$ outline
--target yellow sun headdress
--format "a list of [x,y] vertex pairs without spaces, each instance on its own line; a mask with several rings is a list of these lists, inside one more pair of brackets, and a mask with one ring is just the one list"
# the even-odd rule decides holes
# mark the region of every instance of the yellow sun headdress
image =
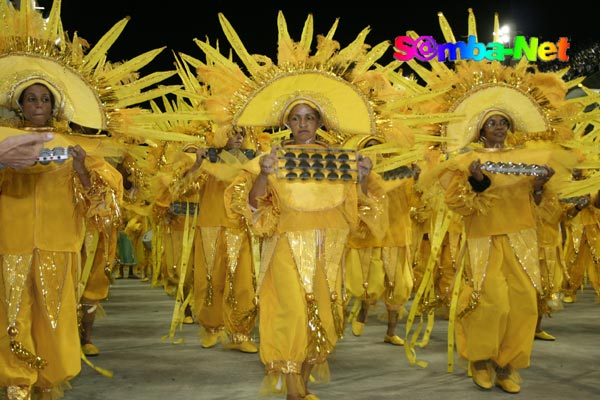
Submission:
[[[442,124],[441,134],[446,140],[445,150],[450,153],[468,145],[478,138],[481,121],[486,111],[491,107],[501,110],[508,115],[511,122],[511,130],[515,135],[515,144],[522,144],[531,140],[542,140],[565,143],[581,135],[581,122],[594,116],[584,113],[584,108],[593,99],[567,99],[568,90],[580,85],[583,77],[569,81],[562,80],[569,68],[553,72],[540,72],[536,65],[523,58],[509,65],[494,61],[459,60],[454,63],[450,65],[434,60],[429,62],[430,69],[425,68],[414,60],[407,61],[408,65],[425,81],[428,90],[439,95],[432,98],[433,108],[440,112],[452,112],[457,118]],[[447,42],[456,43],[453,32],[441,11],[438,15],[440,26]],[[468,9],[469,29],[468,34],[477,37],[475,18],[472,9]],[[499,31],[499,19],[496,13],[494,18],[495,36]],[[408,31],[407,35],[414,38],[419,36],[413,31]],[[498,37],[494,37],[494,41],[499,42]]]
[[[22,2],[18,10],[9,2],[0,2],[0,106],[3,110],[2,116],[10,118],[10,113],[18,111],[17,101],[23,89],[33,83],[42,83],[50,89],[56,101],[54,116],[85,128],[87,132],[94,131],[117,139],[141,142],[148,140],[169,140],[174,137],[157,128],[157,121],[174,117],[163,113],[154,113],[138,105],[175,91],[180,85],[157,86],[161,82],[174,75],[176,71],[155,72],[141,79],[139,70],[151,62],[164,48],[149,51],[130,60],[112,63],[107,60],[107,52],[125,28],[129,18],[124,18],[112,27],[93,48],[75,33],[70,39],[63,29],[60,14],[61,0],[53,1],[48,18],[44,18],[29,1]],[[85,146],[87,142],[74,136],[71,139]]]
[[[285,110],[296,100],[303,99],[312,103],[322,116],[324,129],[320,129],[317,134],[321,140],[332,145],[341,145],[354,136],[377,136],[381,138],[402,131],[406,138],[411,138],[407,128],[395,123],[386,98],[401,98],[401,93],[395,89],[386,75],[391,66],[381,67],[376,64],[389,48],[390,42],[382,42],[372,48],[364,42],[370,28],[365,28],[352,43],[343,49],[333,37],[338,25],[338,19],[326,35],[318,35],[317,51],[311,55],[313,35],[313,18],[310,14],[305,22],[300,41],[296,42],[290,37],[284,15],[279,11],[277,23],[279,34],[277,63],[264,55],[252,55],[247,51],[238,35],[223,15],[219,14],[221,26],[233,49],[244,65],[245,72],[229,57],[224,56],[207,41],[194,40],[206,57],[206,63],[185,54],[180,54],[182,61],[180,71],[186,87],[185,95],[197,103],[199,108],[205,111],[216,124],[230,124],[256,128],[254,142],[264,140],[263,130],[270,131],[269,141],[275,142],[289,136],[290,132],[283,126]],[[189,75],[196,71],[197,83]],[[211,87],[209,93],[203,92],[203,86]]]

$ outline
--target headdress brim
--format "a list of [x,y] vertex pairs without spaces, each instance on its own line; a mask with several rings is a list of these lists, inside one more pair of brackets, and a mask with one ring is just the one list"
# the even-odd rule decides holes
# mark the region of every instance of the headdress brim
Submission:
[[97,94],[97,90],[93,88],[83,79],[81,75],[64,64],[47,57],[28,54],[9,54],[0,57],[0,82],[5,82],[5,85],[9,85],[8,90],[2,90],[7,94],[7,98],[3,99],[4,106],[14,109],[18,96],[25,88],[34,83],[45,83],[55,95],[55,100],[59,100],[62,108],[62,115],[69,120],[83,126],[99,129],[106,129],[107,124],[102,104]]
[[354,85],[335,75],[320,71],[301,71],[280,75],[274,79],[263,84],[260,88],[250,95],[248,101],[244,103],[234,117],[234,124],[242,126],[261,126],[273,127],[280,126],[282,115],[290,103],[299,98],[308,99],[319,107],[324,125],[329,129],[339,132],[355,134],[375,134],[374,112],[368,100]]
[[529,133],[546,131],[550,129],[550,125],[540,105],[529,95],[523,92],[518,88],[500,83],[484,84],[476,87],[455,102],[451,111],[465,116],[463,119],[450,122],[446,125],[445,134],[451,140],[448,144],[447,151],[452,152],[464,147],[478,138],[481,121],[486,112],[490,110],[490,104],[496,109],[502,110],[512,118],[511,127],[512,132],[520,132]]

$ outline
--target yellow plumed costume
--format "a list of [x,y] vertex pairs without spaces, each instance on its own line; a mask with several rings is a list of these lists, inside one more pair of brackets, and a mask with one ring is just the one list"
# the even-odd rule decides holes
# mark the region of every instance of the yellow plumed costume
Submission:
[[[338,181],[320,180],[297,181],[269,176],[267,195],[261,198],[255,211],[249,207],[248,196],[259,171],[258,158],[247,163],[225,192],[226,208],[231,217],[242,220],[260,242],[260,267],[256,275],[259,315],[260,353],[266,374],[260,393],[284,393],[305,395],[308,376],[325,381],[329,378],[327,359],[344,330],[344,311],[346,296],[343,281],[343,256],[349,231],[371,231],[382,237],[388,222],[385,192],[381,178],[376,174],[369,175],[367,195],[360,191],[355,181]],[[408,125],[420,122],[421,118],[411,119],[407,112],[397,119],[395,109],[406,108],[407,102],[399,101],[403,94],[387,77],[387,71],[395,68],[397,63],[377,69],[376,63],[389,47],[389,42],[382,42],[372,48],[364,42],[369,30],[365,29],[344,49],[333,39],[338,23],[337,19],[327,35],[318,36],[317,51],[311,54],[313,35],[313,16],[308,16],[299,42],[290,37],[283,14],[279,13],[277,23],[279,35],[277,63],[262,55],[251,55],[225,17],[219,14],[222,27],[233,49],[245,66],[245,72],[229,57],[225,57],[207,41],[195,41],[206,56],[206,63],[186,54],[180,54],[185,69],[197,72],[197,82],[190,81],[191,92],[184,95],[201,104],[217,125],[230,125],[256,128],[251,139],[260,153],[276,147],[282,151],[356,151],[352,144],[372,136],[393,143],[385,150],[393,153],[410,148],[415,142]],[[316,130],[318,143],[297,150],[288,139],[291,131],[284,126],[286,112],[299,102],[310,104],[323,117],[323,129]],[[381,172],[394,166],[379,166]],[[413,152],[404,162],[415,156]]]
[[[580,141],[587,124],[596,119],[592,113],[585,113],[585,107],[591,99],[567,99],[566,92],[581,81],[565,81],[561,78],[567,70],[541,73],[535,65],[522,58],[509,65],[494,61],[457,60],[452,66],[433,60],[428,69],[410,60],[409,65],[422,78],[433,95],[421,112],[452,113],[457,117],[439,126],[437,146],[433,139],[430,146],[440,148],[442,157],[422,174],[419,185],[428,198],[442,196],[446,202],[436,211],[430,235],[431,254],[408,319],[407,336],[411,339],[406,348],[409,361],[425,367],[426,362],[418,360],[414,351],[420,331],[411,332],[415,316],[435,301],[435,280],[432,273],[440,254],[454,214],[458,213],[464,223],[449,323],[448,370],[453,371],[454,339],[459,357],[468,361],[491,360],[500,370],[510,368],[512,380],[518,381],[517,369],[528,367],[538,314],[537,301],[544,292],[539,263],[536,219],[539,213],[533,200],[531,188],[535,171],[526,169],[548,166],[554,169],[555,174],[545,186],[544,196],[552,196],[556,202],[572,168],[582,161],[584,153]],[[490,113],[505,116],[511,122],[505,149],[484,149],[479,139],[479,131]],[[475,191],[467,181],[470,174],[468,167],[474,159],[496,167],[486,170],[492,184],[483,191]],[[447,42],[456,42],[444,15],[439,13],[440,26]],[[473,12],[469,8],[469,35],[477,35]],[[410,37],[419,37],[415,32],[407,32]],[[421,344],[427,343],[428,329]],[[499,26],[496,14],[495,26]]]
[[[54,138],[44,145],[53,151],[80,146],[86,151],[85,166],[90,175],[91,187],[84,187],[73,167],[71,155],[57,161],[39,162],[31,167],[17,170],[6,168],[0,170],[2,228],[0,232],[0,297],[0,387],[6,387],[9,398],[29,399],[33,392],[37,398],[60,398],[71,379],[80,372],[82,358],[87,361],[81,350],[77,310],[83,296],[94,302],[106,297],[109,283],[105,268],[111,257],[116,230],[121,220],[119,205],[123,194],[122,176],[104,157],[122,157],[126,145],[174,138],[156,126],[157,122],[169,119],[166,113],[155,113],[133,106],[176,90],[179,86],[167,86],[145,91],[149,87],[173,75],[175,71],[157,72],[138,80],[138,69],[149,63],[162,49],[153,50],[126,62],[109,63],[105,55],[125,27],[128,18],[121,20],[90,50],[87,42],[75,34],[71,40],[63,30],[60,18],[61,1],[54,1],[47,20],[33,6],[33,2],[22,2],[17,10],[10,1],[0,3],[0,138],[33,132],[24,128],[18,102],[23,89],[40,82],[52,92],[55,103],[50,126],[36,131],[54,131]],[[103,236],[101,246],[86,238],[87,233]],[[90,262],[82,265],[82,251],[84,251]],[[92,263],[97,250],[99,263]],[[101,373],[111,373],[98,368]]]

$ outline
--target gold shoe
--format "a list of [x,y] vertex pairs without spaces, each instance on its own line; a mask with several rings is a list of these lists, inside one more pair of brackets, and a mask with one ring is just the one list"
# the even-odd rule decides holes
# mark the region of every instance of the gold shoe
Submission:
[[361,336],[364,330],[365,324],[365,323],[360,322],[355,319],[352,322],[352,332],[354,336]]
[[574,295],[570,296],[566,296],[563,298],[563,302],[568,304],[575,303],[576,301],[576,296]]
[[471,377],[474,383],[480,388],[486,390],[490,390],[492,387],[491,373],[486,361],[476,361],[471,363]]
[[201,347],[206,348],[211,348],[215,346],[218,342],[219,341],[219,337],[218,333],[207,333],[202,340],[201,345]]
[[496,379],[495,384],[499,387],[504,391],[508,393],[515,394],[520,392],[520,385],[513,381],[510,377],[501,375],[497,375]]
[[557,339],[552,335],[542,330],[543,331],[540,331],[535,333],[535,339],[537,339],[547,341],[553,341]]
[[319,398],[313,394],[311,393],[307,394],[304,398],[304,400],[319,400]]
[[185,317],[182,322],[184,323],[182,324],[194,324],[194,321],[192,317],[190,316],[185,316]]
[[98,356],[100,353],[99,349],[93,344],[91,343],[87,343],[82,345],[82,351],[85,355],[89,357]]
[[243,342],[242,342],[233,346],[232,348],[244,353],[255,353],[259,352],[257,347],[252,341],[248,340]]
[[384,342],[387,343],[395,345],[400,346],[404,345],[404,340],[398,336],[396,335],[391,336],[387,335],[385,335],[384,338]]

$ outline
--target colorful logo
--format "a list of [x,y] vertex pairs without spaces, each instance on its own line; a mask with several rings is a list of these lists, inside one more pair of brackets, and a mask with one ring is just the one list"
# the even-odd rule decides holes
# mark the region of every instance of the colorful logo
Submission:
[[490,42],[486,44],[477,41],[475,35],[470,35],[466,43],[462,42],[438,44],[432,36],[421,36],[416,39],[406,36],[397,36],[394,43],[395,50],[394,58],[401,61],[408,61],[414,58],[420,61],[430,61],[437,58],[439,62],[462,60],[473,60],[477,61],[486,60],[504,61],[508,58],[519,59],[526,57],[528,61],[552,61],[557,60],[565,62],[569,60],[567,52],[570,47],[570,43],[567,37],[560,37],[556,43],[550,42],[539,43],[539,39],[535,37],[530,38],[528,42],[524,36],[515,36],[513,47],[506,47],[506,43]]

